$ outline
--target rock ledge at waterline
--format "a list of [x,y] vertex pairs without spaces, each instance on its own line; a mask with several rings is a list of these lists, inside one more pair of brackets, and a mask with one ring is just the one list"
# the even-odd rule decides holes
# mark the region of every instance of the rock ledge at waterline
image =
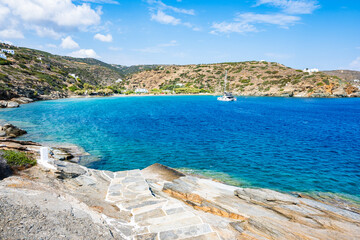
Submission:
[[[341,206],[319,201],[306,196],[286,194],[267,189],[256,189],[235,187],[207,179],[188,175],[159,164],[155,164],[144,169],[116,172],[93,170],[74,163],[52,159],[55,170],[46,169],[39,165],[13,175],[0,181],[0,239],[155,239],[262,239],[360,239],[360,210],[355,206]],[[19,149],[35,153],[39,151],[41,144],[11,140],[3,140],[1,144],[3,149]],[[64,158],[58,151],[57,158]]]

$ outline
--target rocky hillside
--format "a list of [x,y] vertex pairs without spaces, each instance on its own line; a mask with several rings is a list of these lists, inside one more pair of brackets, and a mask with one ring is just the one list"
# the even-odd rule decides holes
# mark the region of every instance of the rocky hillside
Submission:
[[228,89],[238,95],[263,96],[327,97],[339,97],[360,96],[360,85],[353,81],[346,81],[349,75],[336,71],[330,72],[308,73],[287,67],[279,63],[250,61],[246,62],[191,65],[138,65],[130,67],[105,63],[95,59],[84,59],[60,56],[37,50],[11,46],[0,42],[0,48],[11,49],[15,50],[15,54],[6,54],[8,60],[0,59],[0,100],[9,100],[15,98],[24,97],[34,99],[52,99],[64,97],[71,95],[109,95],[115,93],[134,93],[135,88],[146,88],[153,94],[168,93],[221,93],[223,89],[225,71],[228,70]]
[[121,71],[110,65],[94,59],[80,59],[68,57],[57,56],[46,52],[25,48],[20,48],[0,43],[0,48],[11,49],[15,50],[15,55],[6,54],[7,60],[0,59],[0,99],[9,99],[22,96],[36,99],[48,97],[57,98],[65,96],[73,92],[86,88],[103,88],[114,84],[116,80],[123,77]]
[[[333,71],[324,71],[325,74],[336,76],[350,83],[356,83],[360,81],[360,71],[344,70],[335,70]],[[357,80],[359,81],[356,81]]]
[[178,93],[195,93],[202,92],[221,93],[224,82],[225,71],[228,70],[228,89],[237,94],[241,95],[264,96],[286,96],[309,97],[336,97],[359,96],[359,89],[338,77],[327,74],[322,72],[309,74],[302,71],[290,68],[278,63],[273,62],[255,61],[247,61],[249,62],[209,64],[176,66],[177,65],[165,66],[160,66],[155,69],[136,73],[127,78],[125,83],[127,88],[143,87],[149,89],[154,89],[154,93],[161,90],[169,90]]

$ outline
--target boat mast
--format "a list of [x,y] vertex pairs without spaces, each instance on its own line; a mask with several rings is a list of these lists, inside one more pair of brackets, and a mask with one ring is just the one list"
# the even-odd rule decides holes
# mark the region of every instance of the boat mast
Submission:
[[226,92],[226,88],[227,78],[227,71],[226,69],[225,77],[224,90],[224,94]]

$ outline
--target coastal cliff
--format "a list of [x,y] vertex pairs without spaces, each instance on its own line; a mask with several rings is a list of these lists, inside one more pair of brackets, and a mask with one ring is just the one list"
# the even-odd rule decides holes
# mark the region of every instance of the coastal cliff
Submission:
[[[52,169],[45,168],[40,164],[0,181],[1,196],[0,201],[0,238],[5,239],[164,239],[235,239],[251,240],[258,239],[360,239],[360,210],[357,205],[343,202],[341,204],[330,201],[315,199],[305,195],[282,193],[267,189],[257,189],[236,187],[198,176],[191,176],[159,164],[155,164],[144,169],[115,172],[95,170],[73,163],[59,160],[55,155],[50,155]],[[36,143],[2,139],[1,149],[24,151],[37,157],[41,145]]]

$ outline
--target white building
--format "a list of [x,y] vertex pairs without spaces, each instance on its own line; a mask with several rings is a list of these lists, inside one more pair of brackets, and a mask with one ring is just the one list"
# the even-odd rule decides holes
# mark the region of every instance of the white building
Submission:
[[0,58],[2,58],[6,60],[7,58],[5,54],[1,53],[0,54]]
[[314,68],[312,69],[306,68],[302,71],[305,72],[312,73],[319,72],[319,69]]
[[15,51],[13,50],[5,49],[1,49],[1,52],[10,54],[14,55],[15,53]]
[[135,93],[148,93],[148,90],[143,88],[136,88],[135,91]]
[[184,87],[185,85],[182,83],[176,83],[176,86],[180,87]]
[[118,78],[120,79],[116,80],[116,83],[121,83],[122,81],[122,79]]
[[80,78],[75,74],[68,73],[70,74],[68,75],[72,77],[77,80]]

